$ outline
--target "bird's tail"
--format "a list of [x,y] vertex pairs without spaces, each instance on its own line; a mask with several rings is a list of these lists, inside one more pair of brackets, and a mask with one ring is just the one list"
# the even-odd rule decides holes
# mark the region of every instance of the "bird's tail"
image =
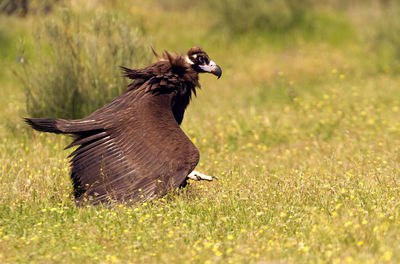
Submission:
[[30,125],[30,126],[36,130],[44,132],[61,133],[66,133],[58,128],[57,127],[57,119],[49,119],[31,118],[25,118],[25,122]]
[[84,131],[89,131],[98,129],[102,128],[93,120],[75,120],[53,119],[29,118],[25,118],[25,122],[29,125],[36,130],[44,132],[72,134],[76,133],[80,133]]

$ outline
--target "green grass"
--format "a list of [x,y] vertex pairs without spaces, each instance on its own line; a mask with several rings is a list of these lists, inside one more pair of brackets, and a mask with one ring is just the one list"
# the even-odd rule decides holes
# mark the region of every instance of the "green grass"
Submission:
[[[132,25],[137,18],[142,21],[149,41],[153,42],[156,49],[184,52],[192,45],[201,45],[225,72],[219,81],[209,75],[201,75],[202,88],[189,107],[182,127],[200,149],[201,160],[197,170],[220,178],[213,182],[193,182],[186,188],[157,201],[133,206],[118,205],[110,207],[76,207],[72,198],[67,156],[71,152],[62,150],[71,139],[67,137],[33,132],[24,125],[21,118],[26,115],[23,87],[9,71],[10,67],[20,69],[15,59],[18,55],[17,45],[19,36],[27,36],[35,18],[18,19],[1,17],[14,26],[12,32],[0,30],[0,46],[7,45],[7,53],[0,52],[1,59],[0,138],[0,263],[287,263],[400,263],[400,253],[400,79],[395,68],[390,72],[380,71],[382,61],[371,50],[363,32],[368,25],[375,25],[376,21],[352,16],[348,14],[331,14],[345,19],[347,41],[311,38],[292,40],[286,37],[269,44],[270,36],[243,35],[239,37],[220,36],[209,14],[190,9],[183,11],[158,7],[152,2],[129,7],[121,0],[108,7],[132,16]],[[146,14],[149,7],[153,7],[151,17]]]

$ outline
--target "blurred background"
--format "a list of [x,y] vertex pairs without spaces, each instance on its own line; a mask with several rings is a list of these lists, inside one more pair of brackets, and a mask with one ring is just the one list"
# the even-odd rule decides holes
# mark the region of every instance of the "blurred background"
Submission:
[[150,51],[151,45],[160,52],[164,50],[183,53],[194,45],[202,46],[224,69],[224,81],[207,83],[206,93],[217,101],[228,94],[246,99],[240,103],[256,106],[267,101],[279,103],[305,93],[317,93],[330,77],[333,69],[348,79],[364,79],[372,75],[397,75],[400,70],[400,35],[399,2],[392,0],[344,1],[340,0],[321,1],[309,0],[304,1],[290,0],[257,1],[237,0],[206,1],[162,0],[140,1],[109,1],[95,0],[85,1],[41,0],[0,0],[0,76],[2,93],[8,95],[1,100],[2,110],[12,101],[18,103],[18,108],[30,116],[81,118],[109,101],[123,90],[128,81],[121,78],[118,66],[141,67],[154,61]]

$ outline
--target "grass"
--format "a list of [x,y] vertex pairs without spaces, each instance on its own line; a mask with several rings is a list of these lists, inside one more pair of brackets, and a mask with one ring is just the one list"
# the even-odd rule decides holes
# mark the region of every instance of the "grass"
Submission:
[[129,83],[127,79],[121,78],[122,73],[119,66],[124,65],[131,67],[143,67],[150,63],[149,54],[141,41],[142,37],[138,28],[123,23],[125,19],[111,13],[98,12],[92,17],[86,15],[84,20],[66,7],[62,12],[56,12],[55,18],[51,18],[40,24],[35,42],[40,44],[35,44],[36,55],[39,59],[28,60],[23,63],[23,73],[17,74],[23,81],[26,93],[27,112],[32,116],[62,117],[68,119],[77,119],[88,115],[110,101],[122,92]]
[[[9,66],[18,70],[17,52],[11,43],[17,43],[18,36],[27,36],[34,18],[19,19],[7,18],[6,23],[17,28],[10,33],[0,29],[2,44],[7,41],[7,54],[1,53],[1,97],[0,152],[0,262],[7,263],[272,263],[400,263],[400,188],[399,184],[400,144],[400,79],[397,74],[380,70],[382,61],[373,54],[363,36],[366,25],[360,25],[361,18],[345,14],[346,24],[355,34],[339,44],[328,39],[285,40],[269,43],[269,36],[242,35],[232,39],[228,36],[218,36],[207,14],[202,15],[195,10],[180,11],[154,7],[150,18],[146,14],[149,3],[138,4],[135,8],[127,8],[124,3],[116,1],[113,7],[121,12],[132,13],[144,23],[144,28],[156,49],[183,52],[193,45],[200,44],[225,71],[220,80],[208,75],[201,75],[202,88],[189,107],[182,127],[200,149],[201,159],[197,169],[204,173],[217,176],[220,180],[209,183],[193,182],[185,189],[154,202],[131,206],[119,205],[111,207],[76,207],[72,199],[67,157],[70,152],[61,150],[69,141],[69,137],[36,133],[26,128],[20,117],[26,116],[23,86],[10,73]],[[376,23],[367,19],[364,23]]]

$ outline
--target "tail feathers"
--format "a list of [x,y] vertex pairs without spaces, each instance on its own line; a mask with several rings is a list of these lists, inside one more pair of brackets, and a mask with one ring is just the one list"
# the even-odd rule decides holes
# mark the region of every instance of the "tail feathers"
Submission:
[[58,128],[57,127],[57,119],[49,119],[31,118],[25,118],[25,122],[30,125],[30,126],[36,130],[44,132],[61,133],[66,133]]
[[29,125],[36,130],[44,132],[61,133],[81,133],[87,131],[91,131],[101,129],[103,127],[94,120],[75,120],[53,119],[29,118],[25,118],[25,122]]

